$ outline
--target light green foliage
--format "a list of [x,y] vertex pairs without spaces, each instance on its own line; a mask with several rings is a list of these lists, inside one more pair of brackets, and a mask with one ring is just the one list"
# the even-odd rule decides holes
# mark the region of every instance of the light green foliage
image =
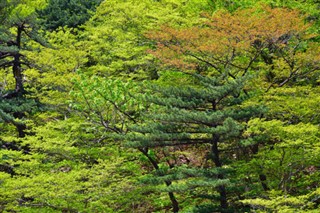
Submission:
[[[273,190],[265,194],[272,199],[269,201],[262,199],[245,200],[244,202],[253,206],[257,205],[265,208],[274,210],[287,207],[292,209],[300,207],[302,209],[315,208],[314,203],[311,202],[309,193],[318,189],[319,172],[316,168],[320,161],[319,155],[320,147],[320,142],[319,127],[316,125],[300,123],[295,125],[287,125],[283,122],[275,120],[268,121],[257,119],[250,121],[248,128],[244,135],[259,135],[265,145],[253,159],[245,163],[244,168],[246,168],[245,174],[252,170],[257,171],[256,176],[261,173],[266,174],[269,187],[279,193],[273,196]],[[251,173],[253,179],[255,175]],[[310,200],[310,204],[305,202]],[[302,202],[301,199],[307,200]]]
[[268,94],[264,95],[262,100],[266,105],[270,109],[268,117],[272,119],[278,119],[283,121],[289,124],[296,124],[300,122],[306,123],[319,124],[319,108],[320,110],[319,101],[319,90],[317,87],[307,86],[296,86],[291,88],[282,88],[272,89]]
[[192,25],[198,22],[199,12],[206,8],[206,1],[189,1],[185,2],[176,0],[172,1],[153,1],[149,0],[141,1],[124,1],[113,0],[109,1],[104,1],[97,9],[96,13],[84,27],[85,31],[83,41],[89,56],[88,69],[90,73],[106,76],[116,76],[120,78],[145,79],[153,79],[157,78],[157,66],[155,66],[153,57],[145,53],[153,44],[144,37],[147,30],[157,28],[162,24],[166,24],[178,26]]
[[64,211],[82,211],[95,212],[105,211],[109,212],[120,211],[126,211],[136,204],[137,209],[144,207],[138,205],[140,197],[136,195],[140,191],[134,184],[134,177],[140,174],[139,166],[135,161],[130,159],[134,158],[135,154],[118,148],[109,141],[98,140],[96,137],[98,133],[89,125],[85,122],[79,122],[79,119],[70,119],[63,121],[56,121],[48,122],[45,126],[37,127],[33,130],[36,136],[28,136],[23,144],[30,146],[30,151],[29,155],[25,155],[21,152],[11,151],[2,151],[1,156],[2,162],[14,167],[15,175],[10,179],[5,173],[1,173],[1,182],[0,186],[1,196],[1,208],[7,211],[11,210],[24,211],[22,212],[34,211],[38,212],[45,211],[59,212]]
[[11,14],[16,22],[17,21],[19,20],[22,21],[22,20],[31,16],[35,13],[37,9],[43,9],[46,5],[46,1],[44,0],[30,0],[26,1],[24,0],[20,0],[16,2],[12,1],[15,5],[14,9],[11,12]]
[[72,80],[76,75],[76,71],[85,65],[88,61],[86,52],[82,44],[78,42],[77,30],[73,30],[66,28],[62,28],[58,30],[47,34],[46,37],[49,47],[44,47],[36,43],[32,43],[33,48],[37,49],[39,51],[24,53],[37,64],[37,67],[30,69],[26,69],[25,74],[27,79],[26,83],[30,88],[34,95],[38,97],[41,102],[45,104],[65,106],[67,100],[68,94],[72,87]]
[[140,89],[138,84],[130,81],[126,82],[119,80],[112,80],[96,76],[88,77],[82,74],[76,77],[74,81],[75,84],[74,89],[71,93],[74,100],[71,102],[71,106],[83,114],[83,116],[97,125],[106,129],[107,131],[121,134],[127,132],[127,126],[129,122],[135,122],[141,112],[144,108],[141,97],[134,97]]
[[319,188],[315,191],[311,191],[309,194],[300,196],[280,195],[278,194],[282,194],[276,191],[270,191],[270,199],[265,199],[259,198],[252,200],[243,200],[243,203],[249,205],[257,212],[267,212],[274,211],[283,213],[288,212],[301,212],[315,213],[319,211],[317,204],[319,201]]

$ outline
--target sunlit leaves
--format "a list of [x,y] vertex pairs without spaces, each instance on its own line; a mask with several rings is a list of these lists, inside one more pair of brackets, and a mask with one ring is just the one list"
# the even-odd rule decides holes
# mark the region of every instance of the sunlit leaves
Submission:
[[[316,167],[320,161],[319,157],[320,145],[319,127],[316,125],[300,123],[295,125],[288,125],[282,122],[275,120],[268,121],[256,119],[249,121],[249,127],[244,134],[265,136],[259,138],[264,145],[256,156],[251,161],[247,162],[245,167],[250,170],[255,167],[254,170],[267,175],[268,184],[273,190],[278,190],[280,194],[299,195],[307,194],[310,190],[314,190],[319,187],[317,180],[319,176],[319,172]],[[252,201],[252,205],[258,202],[259,199]],[[271,192],[266,194],[272,196]],[[283,204],[278,204],[282,206]]]
[[[320,154],[319,129],[320,116],[319,65],[320,60],[317,27],[319,23],[317,1],[313,0],[302,1],[246,0],[233,1],[179,0],[144,1],[124,0],[109,0],[102,3],[90,20],[78,29],[59,28],[51,33],[41,32],[47,39],[48,48],[39,38],[36,13],[38,9],[43,9],[48,1],[36,0],[0,1],[0,48],[3,53],[20,53],[27,59],[22,66],[27,95],[33,101],[1,100],[0,105],[0,212],[167,212],[171,205],[166,193],[175,191],[182,210],[188,212],[218,211],[216,199],[219,195],[217,186],[227,185],[228,199],[232,211],[269,211],[307,212],[319,207],[319,158]],[[68,20],[57,11],[51,11],[51,16],[59,15],[64,25],[74,26],[90,17],[77,11],[79,1],[63,1],[74,5],[69,12],[75,16]],[[1,96],[14,87],[14,75],[4,65],[0,77]],[[221,170],[216,168],[211,151],[212,134],[221,134],[218,146],[222,164]],[[23,26],[25,30],[20,48],[13,45],[18,31],[16,25]],[[16,125],[10,124],[27,124],[25,138],[16,138]],[[12,56],[6,58],[0,53],[1,64],[12,60]],[[244,82],[237,81],[246,75],[251,76]],[[147,184],[154,184],[159,191],[150,188]],[[59,22],[53,17],[52,27]],[[197,73],[198,79],[189,74]],[[227,82],[235,82],[226,88]],[[211,109],[216,100],[216,109]],[[259,114],[260,119],[251,119]],[[261,110],[264,104],[268,110]],[[137,185],[139,179],[143,185]]]
[[135,96],[139,89],[139,85],[130,81],[126,82],[119,80],[113,80],[102,77],[94,76],[90,78],[84,75],[80,75],[78,79],[75,80],[75,87],[71,94],[75,100],[71,103],[73,108],[83,113],[85,117],[97,124],[101,125],[108,130],[119,133],[126,131],[127,122],[135,122],[140,112],[143,108],[142,100]]
[[152,1],[148,0],[144,1],[104,1],[97,9],[95,16],[84,26],[85,31],[84,35],[85,41],[83,41],[89,55],[88,72],[105,76],[117,76],[118,78],[145,79],[153,79],[157,78],[157,69],[152,56],[145,52],[152,44],[149,40],[145,38],[144,32],[151,29],[158,28],[161,24],[166,23],[175,26],[189,26],[199,22],[199,12],[208,5],[203,1],[193,1],[183,2],[178,0],[170,1]]

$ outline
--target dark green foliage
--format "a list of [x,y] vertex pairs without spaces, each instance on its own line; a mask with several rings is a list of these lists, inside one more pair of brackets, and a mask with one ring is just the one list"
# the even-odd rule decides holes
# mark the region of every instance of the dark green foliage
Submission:
[[103,1],[101,0],[89,0],[91,1],[85,0],[50,0],[48,6],[44,9],[38,12],[43,23],[43,28],[50,30],[54,30],[60,27],[68,26],[67,27],[75,28],[85,23],[91,16],[94,12],[96,7]]
[[8,16],[10,8],[9,6],[8,8],[9,4],[7,0],[0,0],[0,24],[1,24],[5,21],[7,16]]
[[[132,126],[130,129],[132,133],[127,134],[126,138],[128,146],[140,149],[155,149],[158,153],[158,159],[153,159],[159,163],[160,167],[153,173],[154,177],[149,177],[144,181],[157,185],[166,182],[171,184],[164,188],[160,187],[160,191],[169,192],[185,193],[183,197],[188,197],[193,189],[192,196],[200,198],[204,192],[207,196],[216,191],[219,195],[217,197],[220,202],[220,208],[226,209],[228,205],[227,202],[228,190],[233,178],[229,174],[230,170],[225,167],[232,162],[232,156],[236,154],[238,149],[246,150],[240,143],[242,131],[246,121],[253,117],[258,116],[264,109],[258,106],[252,107],[243,107],[240,105],[244,98],[241,92],[244,83],[246,79],[231,80],[225,77],[215,78],[206,77],[194,74],[191,78],[194,85],[164,86],[154,86],[152,95],[147,98],[149,102],[154,104],[147,116],[147,121],[139,125]],[[197,156],[200,151],[204,153]],[[194,146],[197,151],[192,150]],[[229,149],[229,153],[224,151]],[[167,154],[159,154],[162,152]]]
[[0,98],[0,122],[8,122],[6,123],[14,122],[14,116],[19,119],[20,117],[20,119],[24,116],[22,115],[31,114],[37,111],[39,104],[35,100],[26,98],[14,98],[8,99]]

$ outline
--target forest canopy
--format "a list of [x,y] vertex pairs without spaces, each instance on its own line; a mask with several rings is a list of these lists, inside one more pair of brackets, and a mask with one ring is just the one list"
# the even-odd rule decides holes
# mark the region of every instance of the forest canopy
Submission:
[[316,0],[299,1],[247,0],[232,1],[216,0],[97,0],[93,1],[73,0],[0,0],[0,212],[258,212],[318,212],[320,208],[320,35],[320,3]]

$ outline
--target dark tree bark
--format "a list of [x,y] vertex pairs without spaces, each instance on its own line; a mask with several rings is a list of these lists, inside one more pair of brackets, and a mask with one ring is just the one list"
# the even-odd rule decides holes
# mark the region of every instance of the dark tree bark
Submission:
[[[25,137],[26,133],[25,134],[26,126],[24,123],[16,122],[13,124],[15,125],[18,132],[19,139],[20,138],[21,138]],[[14,118],[22,119],[25,115],[23,112],[17,112],[13,113]]]
[[[220,137],[218,134],[213,134],[212,142],[211,145],[212,145],[211,150],[212,159],[214,163],[217,168],[221,168],[222,166],[222,164],[220,158],[220,154],[218,146],[219,141]],[[220,195],[220,207],[223,209],[227,209],[228,207],[227,196],[226,187],[222,185],[218,187],[217,188],[217,189]],[[217,108],[217,103],[218,102],[214,101],[212,103],[212,109],[214,112]],[[223,174],[218,174],[218,179],[222,179],[224,178]],[[218,125],[214,124],[213,127],[215,127]]]
[[[23,84],[23,76],[21,64],[21,53],[20,55],[21,43],[22,33],[24,29],[24,25],[21,25],[17,27],[17,33],[16,40],[15,44],[18,50],[18,52],[14,53],[14,57],[12,69],[15,80],[15,92],[17,97],[21,97],[23,96],[25,92]],[[16,126],[18,132],[18,136],[21,138],[25,137],[25,135],[26,125],[22,123],[18,123],[14,125]],[[24,117],[24,113],[22,112],[17,112],[12,115],[16,118],[22,119]]]
[[20,52],[21,44],[21,39],[24,26],[22,25],[17,27],[17,28],[16,47],[18,48],[18,52],[14,54],[13,66],[12,67],[13,72],[15,80],[15,92],[16,92],[18,96],[22,96],[24,94],[23,77],[21,65],[21,56]]
[[[13,52],[1,52],[0,55],[1,59],[5,59],[7,58],[11,59],[3,64],[2,63],[2,67],[12,67],[12,70],[15,81],[15,87],[14,91],[6,94],[1,97],[4,99],[10,99],[22,97],[25,93],[23,82],[23,70],[21,66],[23,62],[23,57],[20,52],[21,48],[22,36],[25,27],[24,24],[21,24],[16,26],[17,33],[15,39],[12,41],[5,42],[8,47],[12,47],[13,46],[17,48],[17,51]],[[26,137],[25,136],[26,125],[20,122],[18,122],[12,121],[11,123],[16,127],[18,134],[20,138]],[[14,118],[22,119],[25,115],[24,112],[16,112],[12,114]]]
[[[212,153],[212,159],[216,167],[221,168],[222,166],[222,164],[220,158],[218,146],[219,139],[219,135],[215,134],[214,136],[213,134],[213,139],[211,151]],[[227,197],[226,187],[222,185],[217,188],[220,195],[220,206],[222,209],[226,209],[228,208]],[[224,178],[223,174],[218,174],[218,179],[222,179]]]
[[[270,189],[267,184],[267,176],[265,174],[261,173],[259,175],[259,179],[261,183],[261,185],[264,190],[265,191],[271,190]],[[256,144],[251,148],[253,154],[257,154],[259,150],[259,146],[260,145]]]
[[[172,205],[172,209],[173,213],[175,213],[179,212],[179,204],[173,192],[168,192],[169,197]],[[140,148],[139,151],[143,153],[148,159],[154,168],[154,169],[159,170],[159,168],[158,164],[148,153],[148,151],[142,148]],[[173,183],[170,181],[165,181],[166,186],[169,186]]]

